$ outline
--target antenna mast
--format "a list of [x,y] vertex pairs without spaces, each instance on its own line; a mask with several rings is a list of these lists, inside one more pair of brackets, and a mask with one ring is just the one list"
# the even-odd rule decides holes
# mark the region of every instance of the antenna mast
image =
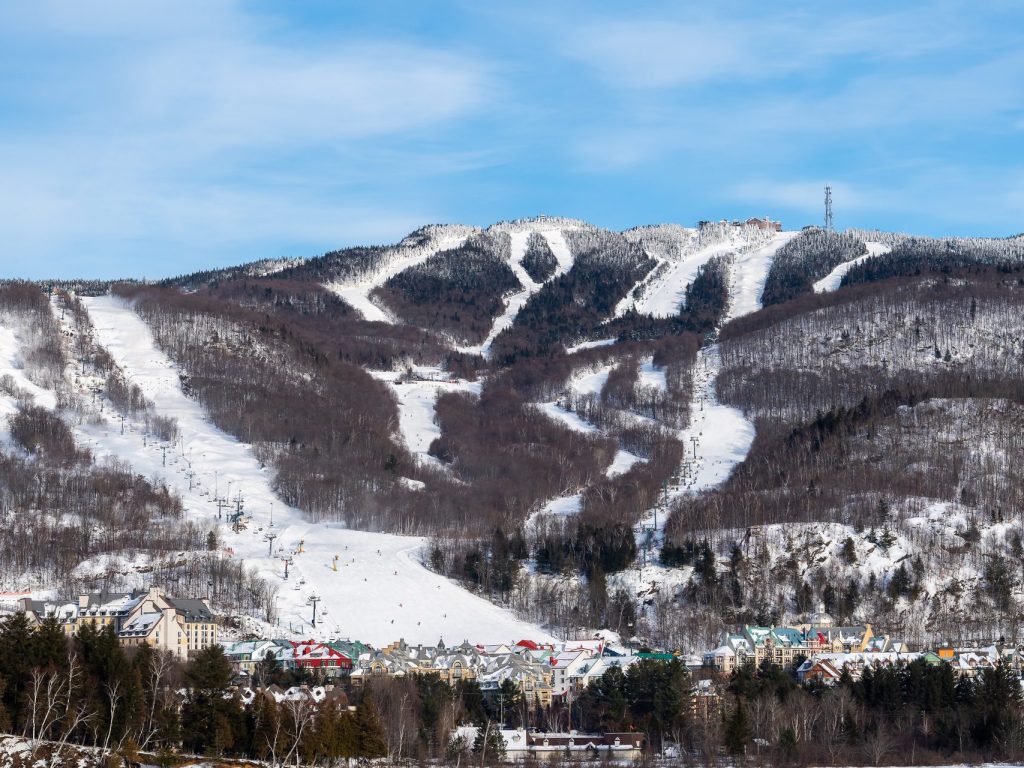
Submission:
[[824,229],[827,231],[833,231],[832,195],[831,185],[825,185],[825,206]]

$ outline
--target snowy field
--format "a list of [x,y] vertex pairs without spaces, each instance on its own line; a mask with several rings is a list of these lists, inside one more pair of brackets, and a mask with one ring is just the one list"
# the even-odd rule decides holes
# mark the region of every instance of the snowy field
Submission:
[[685,290],[692,283],[699,269],[713,257],[734,252],[738,246],[727,242],[712,245],[676,262],[669,262],[667,267],[647,286],[640,298],[635,301],[621,302],[616,308],[616,314],[620,315],[632,307],[640,314],[649,314],[655,317],[664,318],[677,315],[685,302]]
[[[380,646],[402,637],[409,642],[463,641],[492,643],[528,637],[544,640],[550,636],[420,565],[421,538],[353,531],[336,524],[310,524],[299,511],[285,506],[271,490],[270,473],[258,463],[250,448],[211,425],[200,406],[181,392],[176,366],[155,345],[148,327],[123,300],[108,296],[85,299],[96,333],[96,339],[154,403],[159,414],[176,418],[182,435],[181,447],[163,463],[163,447],[151,442],[146,446],[137,425],[120,434],[120,421],[80,428],[80,436],[98,456],[112,456],[130,462],[140,474],[164,481],[181,495],[187,514],[210,524],[217,524],[215,492],[233,499],[241,491],[249,525],[237,535],[225,524],[219,524],[223,544],[235,556],[258,568],[263,576],[278,583],[280,625],[308,636],[357,638]],[[318,627],[310,627],[312,595],[320,598]],[[289,580],[284,582],[281,555],[293,556]],[[276,532],[273,557],[265,534]]]

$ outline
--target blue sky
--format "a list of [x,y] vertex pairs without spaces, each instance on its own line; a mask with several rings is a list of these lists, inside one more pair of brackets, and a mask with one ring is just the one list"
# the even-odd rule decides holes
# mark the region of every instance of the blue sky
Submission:
[[0,10],[0,276],[163,276],[266,257],[312,255],[344,245],[393,241],[425,222],[454,221],[480,225],[540,213],[575,216],[616,230],[645,223],[770,214],[792,227],[820,221],[823,184],[833,184],[837,227],[860,226],[938,234],[1006,235],[1024,230],[1024,11],[1020,2],[665,2],[245,2],[226,0],[10,0]]

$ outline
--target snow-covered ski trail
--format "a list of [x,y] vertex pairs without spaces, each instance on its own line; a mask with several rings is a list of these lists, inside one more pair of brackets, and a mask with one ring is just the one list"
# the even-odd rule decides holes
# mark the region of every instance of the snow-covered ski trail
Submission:
[[447,378],[445,372],[437,368],[419,366],[412,369],[413,378],[407,378],[402,372],[368,371],[372,376],[387,383],[398,399],[399,411],[399,430],[404,443],[420,462],[447,470],[447,466],[427,452],[434,439],[441,436],[441,431],[435,420],[437,398],[445,392],[462,391],[479,394],[481,390],[481,383]]
[[829,292],[837,290],[846,274],[855,266],[872,257],[885,254],[891,252],[891,246],[881,243],[870,241],[866,243],[868,253],[837,265],[830,273],[813,285],[813,290],[817,293]]
[[766,280],[777,251],[796,236],[798,232],[782,232],[773,236],[765,246],[736,255],[730,270],[730,305],[723,322],[760,310],[762,306],[761,300]]
[[[720,403],[714,386],[722,366],[718,344],[713,344],[700,349],[694,362],[689,426],[678,434],[686,453],[678,482],[667,486],[663,498],[636,526],[637,543],[644,551],[633,568],[616,575],[610,582],[633,589],[635,594],[650,593],[659,581],[678,579],[679,571],[658,566],[656,552],[664,542],[664,529],[672,502],[686,495],[709,491],[724,483],[748,454],[755,437],[755,427],[739,409]],[[722,322],[759,310],[764,285],[774,257],[779,248],[796,236],[797,232],[783,232],[774,236],[763,246],[737,254],[730,269],[730,287],[729,304]]]
[[715,244],[702,249],[693,254],[675,262],[665,262],[669,265],[663,268],[661,272],[644,287],[639,297],[634,300],[630,294],[616,306],[615,315],[620,316],[632,307],[639,314],[662,318],[670,317],[679,313],[685,302],[686,289],[694,280],[700,268],[715,256],[729,253],[737,250],[737,245],[727,242]]
[[560,229],[523,229],[510,232],[510,258],[509,265],[521,285],[522,289],[508,298],[503,312],[494,322],[486,338],[481,344],[462,347],[457,347],[460,351],[471,354],[480,354],[489,360],[492,344],[499,334],[513,325],[516,318],[527,302],[544,284],[533,280],[522,265],[522,261],[526,254],[530,234],[536,233],[543,237],[556,260],[557,265],[554,272],[548,280],[556,278],[570,269],[573,262],[570,250]]
[[[262,468],[249,447],[215,427],[198,404],[182,393],[177,367],[157,348],[147,325],[123,300],[109,296],[84,299],[95,329],[96,342],[105,347],[129,379],[140,386],[160,414],[177,419],[182,440],[163,465],[163,449],[151,441],[144,446],[141,431],[126,430],[124,435],[110,423],[80,429],[95,454],[112,456],[131,463],[137,472],[165,482],[180,494],[187,514],[197,520],[218,525],[222,544],[278,586],[278,610],[281,626],[308,636],[327,637],[346,636],[381,645],[403,638],[411,642],[436,642],[441,636],[448,641],[503,642],[523,637],[547,639],[551,636],[423,567],[419,561],[424,539],[349,530],[339,524],[307,523],[301,512],[284,504],[272,490],[269,470]],[[248,528],[238,534],[216,519],[215,489],[225,496],[229,487],[232,497],[241,490]],[[310,627],[311,608],[307,602],[314,594],[321,599],[317,628]],[[280,557],[288,553],[294,559],[286,582]],[[273,558],[265,534],[276,531]]]
[[395,323],[396,319],[384,308],[373,302],[370,297],[371,292],[392,277],[407,269],[422,263],[439,252],[459,247],[467,240],[469,233],[457,227],[455,231],[442,234],[428,246],[416,248],[396,247],[389,262],[383,267],[371,275],[353,282],[340,282],[326,283],[324,287],[337,295],[361,314],[366,321]]
[[[57,401],[56,394],[52,391],[41,387],[29,380],[24,371],[21,350],[21,343],[15,329],[4,317],[0,316],[0,378],[9,376],[9,381],[18,389],[32,397],[34,404],[52,410],[56,407]],[[12,396],[0,391],[0,444],[5,444],[9,442],[8,416],[16,414],[19,409],[16,399]]]

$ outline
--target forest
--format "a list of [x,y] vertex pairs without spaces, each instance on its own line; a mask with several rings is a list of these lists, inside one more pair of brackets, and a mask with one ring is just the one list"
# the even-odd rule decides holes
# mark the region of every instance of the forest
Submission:
[[136,415],[155,440],[175,440],[177,424],[156,412],[138,389],[129,383],[107,354],[92,343],[89,324],[80,302],[63,293],[55,298],[76,333],[67,348],[60,342],[65,336],[45,294],[25,283],[0,289],[0,309],[7,327],[20,328],[25,342],[22,371],[30,384],[54,390],[57,410],[36,403],[36,396],[9,377],[0,380],[0,391],[13,398],[18,405],[3,425],[8,439],[0,444],[0,575],[28,577],[72,595],[84,589],[109,589],[138,586],[120,565],[121,558],[144,560],[144,570],[185,596],[203,596],[213,587],[240,612],[272,617],[274,588],[241,564],[221,557],[207,527],[183,518],[181,500],[166,487],[137,474],[126,462],[95,459],[75,435],[73,427],[93,421],[98,407],[68,386],[65,370],[95,382],[119,413]]
[[[1024,238],[928,238],[860,230],[834,232],[812,227],[785,236],[723,222],[688,228],[666,224],[613,233],[578,221],[544,218],[479,228],[448,225],[421,228],[394,245],[342,249],[312,258],[211,270],[150,285],[128,281],[112,286],[145,321],[181,375],[181,386],[224,432],[251,446],[282,500],[316,521],[426,537],[423,564],[554,632],[582,626],[627,632],[664,648],[703,648],[735,622],[780,622],[822,608],[844,621],[875,621],[916,642],[1017,637],[1024,613],[1023,493],[1018,480],[1024,400]],[[97,460],[82,437],[105,413],[143,423],[147,438],[178,445],[178,424],[158,411],[95,339],[87,309],[67,285],[5,284],[0,290],[0,313],[19,341],[25,376],[0,379],[5,408],[0,464],[5,570],[73,572],[68,580],[116,581],[118,568],[102,568],[105,554],[144,548],[153,569],[184,590],[231,582],[252,615],[269,615],[273,590],[251,573],[232,571],[208,548],[208,529],[184,519],[175,494],[121,464]],[[698,448],[690,429],[710,406],[727,408],[754,428],[749,453],[719,485],[700,494],[686,491]],[[856,258],[837,290],[814,292],[814,283]],[[425,409],[408,382],[443,382]],[[409,423],[429,437],[410,449]],[[101,286],[80,282],[78,291],[94,294]]]
[[[613,666],[577,696],[557,701],[549,708],[530,706],[512,682],[487,692],[471,677],[451,686],[430,674],[377,678],[355,687],[344,677],[322,680],[317,671],[281,669],[271,656],[255,665],[253,692],[237,688],[230,663],[218,645],[200,651],[184,664],[149,647],[121,648],[111,629],[97,630],[88,624],[70,639],[54,621],[32,627],[22,613],[0,621],[0,730],[23,736],[32,756],[58,763],[71,758],[76,745],[90,746],[103,757],[173,765],[179,753],[220,758],[246,758],[279,764],[336,765],[347,757],[501,765],[505,748],[496,726],[591,733],[636,731],[644,734],[648,757],[670,749],[680,765],[701,765],[725,755],[743,765],[863,765],[968,763],[1020,759],[1024,752],[1021,688],[1015,671],[1005,664],[956,678],[949,666],[919,660],[888,666],[867,666],[855,680],[846,672],[833,687],[797,684],[793,671],[764,662],[760,667],[745,665],[728,675],[694,677],[679,660],[643,659],[625,668]],[[277,700],[261,692],[267,687],[314,686],[326,683],[331,694],[317,703],[307,696]],[[477,725],[475,740],[456,735],[456,725]]]

